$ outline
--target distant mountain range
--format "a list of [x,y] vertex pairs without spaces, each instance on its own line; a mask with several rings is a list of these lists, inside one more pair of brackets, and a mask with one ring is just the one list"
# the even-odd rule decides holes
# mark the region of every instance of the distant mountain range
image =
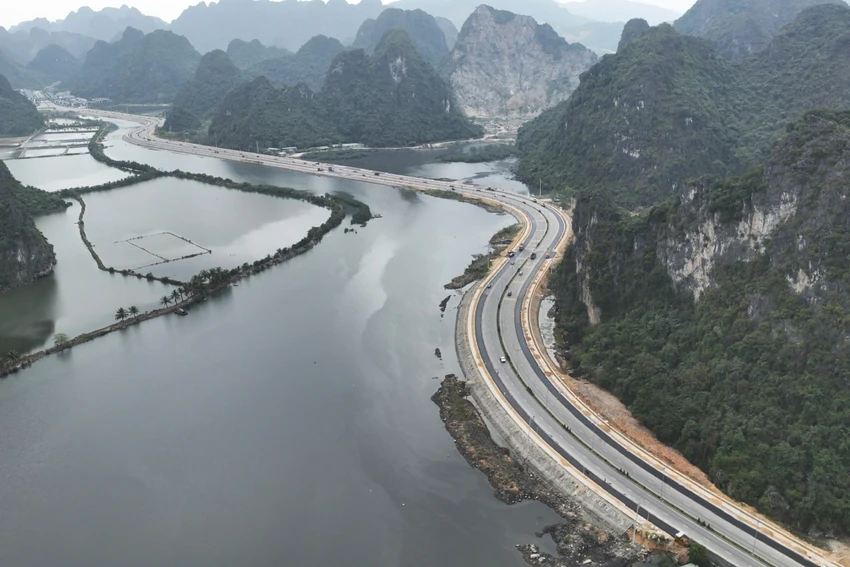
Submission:
[[214,49],[226,49],[229,42],[236,37],[245,40],[256,39],[266,45],[273,45],[295,51],[315,35],[323,35],[336,38],[345,44],[353,41],[359,27],[367,18],[376,18],[384,8],[380,0],[363,0],[358,4],[350,4],[341,0],[325,3],[321,1],[309,1],[257,2],[253,0],[223,0],[218,2],[200,3],[187,9],[171,24],[170,29],[176,33],[185,36],[199,51],[204,52]]
[[28,32],[35,28],[51,32],[67,32],[105,41],[112,41],[118,38],[128,26],[137,29],[145,33],[149,33],[155,30],[168,28],[168,23],[158,18],[142,14],[138,9],[125,6],[118,8],[104,8],[96,12],[88,7],[83,7],[76,11],[70,13],[63,19],[53,22],[40,18],[22,23],[12,27],[10,32],[24,31]]
[[[346,45],[353,42],[361,25],[369,19],[375,20],[385,9],[422,10],[435,17],[444,34],[448,50],[453,46],[457,31],[469,15],[481,4],[481,0],[402,0],[385,5],[379,0],[363,0],[357,4],[350,4],[344,0],[263,2],[251,0],[221,0],[217,2],[200,3],[187,9],[170,24],[158,18],[145,15],[133,7],[107,8],[97,11],[84,7],[55,22],[41,18],[21,23],[11,28],[12,35],[27,34],[34,30],[55,35],[49,43],[56,43],[80,60],[96,40],[115,41],[128,26],[148,34],[156,29],[168,29],[187,38],[200,53],[215,49],[226,49],[231,40],[238,39],[248,42],[255,39],[266,45],[284,48],[294,52],[313,36],[322,35],[336,38]],[[533,17],[538,22],[548,24],[570,41],[580,41],[601,52],[614,52],[623,22],[635,17],[644,18],[652,24],[673,19],[679,15],[652,5],[628,0],[589,0],[579,3],[561,3],[555,0],[491,0],[486,3],[495,8]],[[27,47],[27,55],[4,47],[14,53],[24,65],[48,44],[43,42]],[[70,37],[60,38],[56,33],[88,38],[77,48]],[[2,32],[0,28],[0,49],[4,49]]]
[[646,20],[650,25],[657,25],[664,22],[671,22],[680,17],[681,13],[647,3],[635,2],[628,0],[584,0],[580,2],[567,2],[562,5],[573,14],[601,22],[622,22],[637,18]]
[[375,19],[367,19],[359,28],[355,39],[351,47],[355,49],[364,49],[368,55],[372,53],[388,31],[395,29],[402,29],[406,31],[420,55],[435,67],[438,67],[449,51],[444,33],[435,18],[431,15],[419,9],[409,10],[404,10],[396,8],[387,8]]

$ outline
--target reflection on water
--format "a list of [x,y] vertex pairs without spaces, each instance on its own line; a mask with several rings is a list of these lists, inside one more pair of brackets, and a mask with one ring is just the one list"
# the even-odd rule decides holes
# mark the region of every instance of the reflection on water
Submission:
[[[312,228],[326,221],[331,211],[305,202],[250,193],[203,184],[195,181],[164,178],[150,181],[125,189],[87,195],[86,232],[105,264],[121,269],[129,268],[186,281],[201,270],[216,267],[231,268],[255,261],[297,242]],[[205,248],[212,253],[174,262],[163,262],[203,252]]]
[[23,184],[37,187],[46,191],[52,192],[70,188],[98,185],[126,178],[128,174],[120,170],[112,168],[98,162],[87,153],[80,155],[73,155],[27,159],[9,160],[5,162],[13,176]]
[[54,247],[58,262],[53,274],[32,284],[0,295],[0,353],[13,349],[24,352],[44,347],[54,333],[64,333],[73,336],[111,324],[115,310],[119,307],[137,306],[143,311],[156,308],[159,297],[171,291],[171,286],[107,273],[99,270],[81,240],[76,223],[79,213],[79,206],[75,204],[66,211],[36,219],[36,225]]

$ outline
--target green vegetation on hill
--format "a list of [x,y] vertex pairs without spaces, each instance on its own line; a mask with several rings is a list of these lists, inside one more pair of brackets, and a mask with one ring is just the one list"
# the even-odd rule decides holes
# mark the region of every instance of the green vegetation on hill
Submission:
[[625,46],[639,38],[651,28],[645,19],[636,18],[628,21],[624,26],[620,41],[618,45],[617,52],[621,51]]
[[706,39],[714,43],[721,54],[732,60],[740,60],[767,47],[772,37],[783,27],[789,23],[803,10],[814,5],[830,3],[843,3],[839,0],[736,0],[732,2],[725,0],[699,0],[680,18],[674,24],[675,29],[683,34]]
[[316,95],[306,86],[276,88],[264,77],[259,77],[251,82],[238,86],[228,94],[213,119],[209,129],[209,136],[216,145],[237,149],[251,149],[273,147],[303,147],[327,145],[342,142],[341,136],[333,126]]
[[25,97],[14,90],[5,76],[0,75],[0,137],[17,137],[29,135],[44,126],[44,119],[33,104]]
[[850,15],[850,8],[843,4],[824,4],[801,12],[791,23],[776,34],[768,49],[749,58],[742,63],[743,77],[749,90],[748,105],[741,109],[741,128],[737,151],[743,163],[750,165],[763,160],[772,145],[788,124],[797,121],[804,111],[819,108],[850,109]]
[[401,146],[450,139],[463,139],[480,135],[480,129],[472,124],[454,105],[450,88],[418,54],[404,30],[395,30],[387,35],[371,57],[359,50],[340,53],[333,62],[323,89],[315,94],[304,85],[277,89],[265,78],[261,77],[230,92],[218,110],[209,129],[210,136],[220,145],[233,148],[278,147],[306,147],[358,141],[373,146]]
[[34,188],[24,187],[13,177],[4,163],[0,161],[0,292],[28,283],[37,278],[50,272],[55,262],[53,248],[34,224],[32,216],[62,210],[67,206],[62,200]]
[[118,102],[148,103],[153,102],[171,102],[184,83],[191,79],[200,61],[200,56],[186,39],[169,31],[157,30],[146,35],[134,28],[127,28],[120,40],[113,43],[99,41],[87,55],[79,73],[66,83],[74,94],[85,98],[106,97]]
[[45,83],[49,84],[53,82],[66,80],[73,76],[79,69],[79,61],[65,49],[55,44],[51,44],[38,52],[32,61],[28,62],[27,69],[41,77]]
[[279,86],[294,86],[300,84],[304,84],[314,91],[321,89],[326,77],[329,67],[338,54],[345,49],[338,40],[320,35],[312,38],[294,54],[264,60],[244,70],[246,78],[255,78],[263,75],[273,84]]
[[[850,421],[850,317],[850,266],[850,209],[846,181],[850,159],[850,112],[812,111],[791,128],[760,169],[743,177],[717,182],[706,180],[681,188],[681,198],[638,217],[616,209],[603,193],[581,195],[574,214],[575,241],[566,253],[550,286],[556,296],[559,337],[576,372],[616,394],[644,424],[705,471],[722,490],[801,530],[817,529],[838,534],[850,532],[850,446],[847,426]],[[601,322],[591,327],[583,297],[588,290]],[[699,252],[705,260],[699,264],[688,263]],[[697,278],[690,270],[707,270]]]
[[289,56],[292,53],[287,50],[273,46],[266,46],[256,39],[249,42],[244,41],[240,39],[233,39],[228,45],[226,50],[227,54],[234,65],[243,70],[268,59],[272,59]]
[[160,133],[166,135],[170,133],[181,133],[198,132],[202,127],[202,123],[200,118],[189,110],[181,106],[173,106],[166,114],[166,119]]
[[545,112],[519,130],[517,145],[521,158],[517,176],[534,185],[541,183],[550,190],[604,189],[611,192],[618,203],[631,207],[650,205],[671,196],[686,180],[708,174],[718,176],[743,173],[759,163],[788,123],[798,119],[805,111],[826,106],[839,109],[850,108],[850,50],[845,48],[850,27],[850,7],[828,4],[806,9],[772,39],[770,48],[736,64],[721,57],[707,41],[680,35],[667,24],[649,30],[614,55],[606,56],[583,76],[581,84],[569,100]]
[[435,18],[422,10],[403,10],[395,8],[387,8],[375,19],[368,19],[362,24],[352,45],[353,49],[364,49],[367,54],[371,54],[381,42],[387,33],[397,29],[404,30],[410,38],[414,46],[421,56],[434,67],[438,68],[443,59],[448,55],[449,50],[444,33]]
[[[186,112],[200,118],[209,117],[215,110],[230,90],[240,83],[242,76],[241,72],[231,61],[226,53],[220,50],[213,50],[202,57],[192,80],[185,83],[175,97],[170,115],[176,110],[186,111],[175,114],[184,117]],[[167,124],[165,129],[176,129],[176,125],[172,120],[172,124]]]
[[702,40],[679,35],[669,25],[663,24],[646,32],[615,55],[606,56],[582,76],[581,84],[567,101],[543,113],[520,129],[516,145],[522,157],[518,173],[521,178],[535,185],[541,180],[547,189],[576,188],[603,188],[612,192],[618,200],[629,205],[652,203],[673,193],[673,188],[685,178],[708,173],[721,175],[733,167],[730,147],[734,139],[736,92],[727,86],[735,83],[738,72],[730,63],[718,55]]

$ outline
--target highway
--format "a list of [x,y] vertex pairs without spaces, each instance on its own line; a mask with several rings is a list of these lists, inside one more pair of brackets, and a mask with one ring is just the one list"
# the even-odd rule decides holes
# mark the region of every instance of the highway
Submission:
[[525,224],[524,251],[497,262],[494,271],[474,289],[468,333],[480,360],[483,380],[496,394],[505,408],[549,453],[583,473],[597,493],[631,511],[637,524],[645,520],[671,535],[680,530],[728,562],[740,566],[775,566],[838,567],[824,558],[822,552],[760,518],[721,495],[699,486],[635,449],[624,438],[605,428],[549,377],[534,353],[523,327],[523,309],[537,273],[552,268],[555,252],[568,237],[568,220],[564,212],[521,195],[461,184],[375,172],[340,165],[321,165],[291,157],[277,157],[166,140],[153,136],[158,119],[101,111],[85,111],[96,116],[139,122],[140,126],[124,136],[127,141],[145,147],[282,168],[308,173],[359,180],[390,186],[454,191],[468,196],[499,201]]

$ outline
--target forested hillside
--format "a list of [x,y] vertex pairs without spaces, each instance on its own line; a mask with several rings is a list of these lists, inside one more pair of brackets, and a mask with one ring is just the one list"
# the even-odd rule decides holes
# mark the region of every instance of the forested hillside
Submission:
[[829,3],[844,4],[843,0],[736,0],[732,2],[725,0],[698,0],[682,17],[675,21],[674,26],[680,33],[706,39],[712,42],[721,54],[730,59],[738,61],[763,50],[768,46],[772,37],[806,8],[816,5]]
[[255,78],[263,75],[273,84],[280,86],[293,86],[303,83],[315,91],[321,89],[331,64],[338,54],[346,48],[336,39],[320,35],[312,38],[299,49],[296,53],[263,60],[247,68],[244,73],[247,78]]
[[242,81],[242,72],[233,64],[227,54],[220,50],[213,50],[202,57],[194,76],[191,80],[183,85],[175,97],[172,109],[181,109],[201,118],[209,117],[223,100],[228,92]]
[[234,39],[228,44],[226,52],[234,65],[243,70],[268,59],[272,59],[287,56],[292,54],[288,50],[272,46],[266,46],[256,39],[249,42],[244,41],[240,39]]
[[372,56],[367,56],[362,49],[340,53],[331,65],[324,87],[316,94],[305,85],[276,89],[264,76],[231,91],[217,111],[208,133],[221,145],[236,148],[311,146],[343,142],[360,142],[375,146],[398,146],[450,139],[461,139],[479,135],[482,131],[470,122],[454,103],[450,88],[417,52],[404,30],[395,30],[387,34]]
[[850,107],[850,50],[846,49],[850,25],[850,6],[826,4],[805,10],[773,38],[769,48],[736,64],[724,59],[707,41],[680,35],[667,24],[649,30],[614,55],[607,56],[583,76],[581,84],[569,100],[542,114],[520,130],[517,145],[521,155],[518,177],[534,185],[541,181],[549,190],[598,188],[611,192],[619,203],[632,207],[650,205],[675,193],[686,180],[706,174],[721,175],[742,173],[758,164],[788,123],[800,117],[805,111],[826,106],[841,109]]
[[27,68],[41,78],[46,84],[50,84],[54,82],[67,80],[72,77],[78,72],[80,65],[79,61],[71,54],[68,51],[57,45],[51,44],[38,52],[32,61],[28,63]]
[[0,75],[0,137],[11,137],[28,136],[44,126],[44,119],[33,104],[25,97],[14,90],[5,76]]
[[850,199],[846,199],[850,159],[850,112],[814,111],[791,127],[760,168],[742,177],[713,181],[706,179],[679,188],[677,199],[638,216],[617,209],[603,192],[582,194],[574,213],[575,237],[550,287],[556,295],[559,338],[576,373],[615,393],[646,426],[700,467],[727,493],[803,530],[816,529],[840,534],[850,531],[850,382],[850,264]]
[[87,98],[106,97],[116,102],[134,102],[138,103],[171,102],[183,84],[192,78],[200,60],[200,56],[186,39],[169,31],[158,30],[146,35],[134,28],[127,28],[120,39],[114,43],[98,42],[86,56],[80,72],[66,84],[74,94]]

